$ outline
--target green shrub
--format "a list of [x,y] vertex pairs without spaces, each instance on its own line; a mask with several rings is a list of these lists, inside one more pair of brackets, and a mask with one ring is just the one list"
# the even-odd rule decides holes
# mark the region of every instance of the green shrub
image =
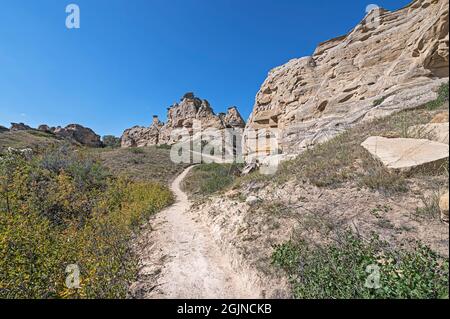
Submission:
[[233,183],[239,171],[239,166],[236,164],[221,164],[213,163],[211,164],[202,164],[193,168],[190,174],[183,182],[182,186],[188,193],[196,195],[205,196],[225,189]]
[[145,154],[145,152],[142,148],[135,147],[127,149],[133,154]]
[[[289,275],[295,298],[365,299],[402,298],[448,298],[449,281],[448,260],[438,255],[422,244],[416,243],[412,249],[389,247],[387,243],[381,241],[375,236],[368,240],[364,240],[356,235],[348,232],[330,244],[323,246],[315,246],[302,241],[297,243],[289,242],[275,247],[272,259],[273,264],[284,269]],[[376,275],[379,270],[379,284],[370,275]]]
[[[129,241],[133,232],[149,216],[173,202],[172,194],[167,188],[156,183],[146,182],[133,182],[127,179],[112,176],[98,163],[81,152],[72,152],[68,149],[59,149],[27,159],[19,154],[3,154],[0,159],[0,298],[126,298],[127,286],[136,274],[136,264],[129,248]],[[77,264],[81,272],[80,289],[69,289],[65,284],[67,265]]]
[[117,137],[111,135],[107,135],[102,138],[103,145],[106,147],[113,148],[119,148],[121,145],[121,139]]

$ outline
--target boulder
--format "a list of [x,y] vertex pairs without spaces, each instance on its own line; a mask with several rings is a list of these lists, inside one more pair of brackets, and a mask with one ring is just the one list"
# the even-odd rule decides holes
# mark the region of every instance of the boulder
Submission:
[[102,147],[101,137],[95,133],[92,129],[84,127],[78,124],[70,124],[64,128],[58,127],[52,132],[56,135],[63,138],[70,139],[81,144],[85,146],[92,147]]
[[445,144],[423,139],[396,138],[392,139],[375,136],[376,137],[369,137],[366,141],[362,143],[362,148],[363,147],[379,160],[388,168],[392,169],[407,170],[423,165],[441,161],[449,157],[449,146]]
[[11,123],[10,131],[22,131],[31,130],[33,129],[29,126],[23,123]]
[[441,213],[441,217],[442,221],[447,222],[449,222],[449,192],[443,194],[440,199],[439,205]]
[[[326,141],[332,138],[358,123],[389,115],[402,110],[418,107],[436,98],[438,89],[443,83],[448,82],[449,70],[448,0],[416,0],[407,6],[395,12],[381,9],[372,10],[356,27],[347,34],[319,44],[312,56],[292,60],[284,65],[271,70],[257,95],[253,111],[247,124],[245,135],[247,137],[256,130],[267,129],[278,129],[277,140],[281,150],[286,154],[298,154],[313,146]],[[250,139],[245,139],[249,142],[246,146],[246,154],[258,153],[257,147]]]
[[445,123],[431,123],[423,125],[419,125],[411,127],[408,131],[408,133],[411,137],[428,139],[434,141],[445,144],[449,144],[449,122]]
[[9,129],[0,125],[0,133],[7,132],[9,131]]

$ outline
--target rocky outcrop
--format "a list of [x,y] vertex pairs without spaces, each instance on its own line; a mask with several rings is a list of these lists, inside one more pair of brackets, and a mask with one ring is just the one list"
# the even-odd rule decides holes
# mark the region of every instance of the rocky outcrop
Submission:
[[409,170],[424,165],[440,162],[449,157],[449,145],[425,139],[395,138],[390,139],[382,137],[370,137],[361,145],[370,153],[384,164],[388,169]]
[[222,119],[225,126],[225,127],[230,128],[245,128],[246,123],[245,122],[238,110],[237,107],[230,107],[227,112],[223,117]]
[[33,129],[29,126],[23,123],[11,123],[10,131],[14,132],[15,131],[22,131],[31,130]]
[[81,144],[85,146],[92,147],[102,147],[101,137],[95,133],[92,129],[84,127],[78,124],[70,124],[64,128],[58,127],[51,131],[56,135],[63,138],[70,139]]
[[257,95],[254,109],[246,129],[246,151],[249,156],[268,152],[254,146],[256,137],[249,134],[255,130],[274,129],[279,152],[286,154],[297,154],[318,143],[326,141],[355,124],[359,122],[388,115],[400,110],[416,107],[436,98],[438,86],[448,81],[449,29],[449,0],[416,0],[406,7],[394,12],[381,9],[372,10],[349,34],[330,40],[319,45],[312,56],[293,60],[282,66],[272,69]]
[[245,123],[236,107],[232,107],[228,109],[227,113],[216,115],[213,110],[209,102],[196,97],[193,93],[186,93],[182,98],[180,102],[175,104],[168,108],[167,123],[163,123],[155,116],[151,127],[144,127],[136,126],[125,131],[122,137],[121,142],[122,147],[140,147],[163,144],[172,144],[178,141],[179,137],[173,133],[177,130],[183,129],[193,135],[195,129],[193,124],[200,125],[202,130],[211,129],[222,130],[226,128],[235,128],[244,129]]
[[9,131],[9,129],[0,125],[0,133],[7,132]]
[[159,145],[159,139],[160,131],[164,124],[160,122],[157,116],[154,116],[152,125],[148,128],[144,127],[136,126],[125,131],[121,139],[121,146],[125,148],[134,147],[142,147],[154,145]]
[[47,125],[45,124],[41,124],[43,125],[39,125],[37,129],[38,130],[40,131],[49,133],[54,131],[55,129],[56,128],[51,128]]

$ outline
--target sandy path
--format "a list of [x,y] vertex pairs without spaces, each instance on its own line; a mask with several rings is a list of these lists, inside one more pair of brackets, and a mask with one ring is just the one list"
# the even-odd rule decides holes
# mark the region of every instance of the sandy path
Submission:
[[180,184],[192,167],[183,172],[173,183],[171,188],[176,197],[176,203],[154,217],[135,243],[134,248],[140,259],[140,268],[138,281],[131,286],[130,293],[133,298],[171,298],[175,299],[194,298],[198,299],[213,298],[257,298],[261,295],[258,290],[249,283],[245,276],[232,270],[231,263],[214,242],[206,226],[194,221],[188,214],[191,204],[187,196],[180,188]]

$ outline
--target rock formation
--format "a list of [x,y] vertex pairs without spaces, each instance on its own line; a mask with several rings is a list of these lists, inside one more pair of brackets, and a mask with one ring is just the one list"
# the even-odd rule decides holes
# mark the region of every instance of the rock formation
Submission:
[[37,129],[35,129],[23,123],[11,123],[11,128],[3,130],[0,125],[0,132],[7,131],[15,132],[16,131],[39,131],[48,133],[53,134],[58,137],[63,138],[82,145],[90,147],[99,147],[103,146],[100,136],[95,133],[92,129],[82,126],[78,124],[71,124],[65,127],[50,127],[45,124],[40,125]]
[[136,126],[125,131],[121,139],[121,146],[125,148],[134,147],[142,147],[154,145],[158,145],[159,141],[160,131],[164,124],[160,122],[157,116],[154,116],[152,125],[148,128],[144,127]]
[[22,131],[31,130],[33,129],[29,126],[23,123],[11,123],[10,131]]
[[102,147],[101,137],[95,133],[92,129],[84,127],[78,124],[70,124],[64,128],[60,127],[54,128],[56,129],[51,129],[51,132],[60,137],[73,140],[85,146],[92,147]]
[[406,7],[394,12],[381,9],[372,10],[349,34],[330,40],[319,45],[312,56],[293,60],[282,66],[272,69],[257,95],[254,109],[246,128],[246,153],[250,156],[263,153],[269,155],[270,151],[254,146],[257,134],[249,134],[256,130],[273,129],[279,152],[286,154],[298,154],[313,145],[326,141],[358,122],[388,115],[399,110],[416,107],[436,98],[436,90],[444,82],[448,82],[449,70],[449,0],[416,0]]
[[8,132],[9,130],[9,129],[0,125],[0,133],[4,132]]
[[177,136],[172,135],[178,129],[184,129],[191,134],[194,130],[194,123],[196,122],[201,125],[202,130],[209,129],[213,129],[222,130],[226,128],[233,128],[244,129],[245,123],[236,107],[229,108],[226,114],[215,114],[209,102],[196,97],[193,93],[186,93],[182,98],[180,102],[175,104],[168,108],[167,123],[165,124],[159,121],[158,117],[155,116],[151,127],[144,127],[136,126],[125,131],[122,137],[122,147],[140,147],[163,144],[172,144],[179,140]]

